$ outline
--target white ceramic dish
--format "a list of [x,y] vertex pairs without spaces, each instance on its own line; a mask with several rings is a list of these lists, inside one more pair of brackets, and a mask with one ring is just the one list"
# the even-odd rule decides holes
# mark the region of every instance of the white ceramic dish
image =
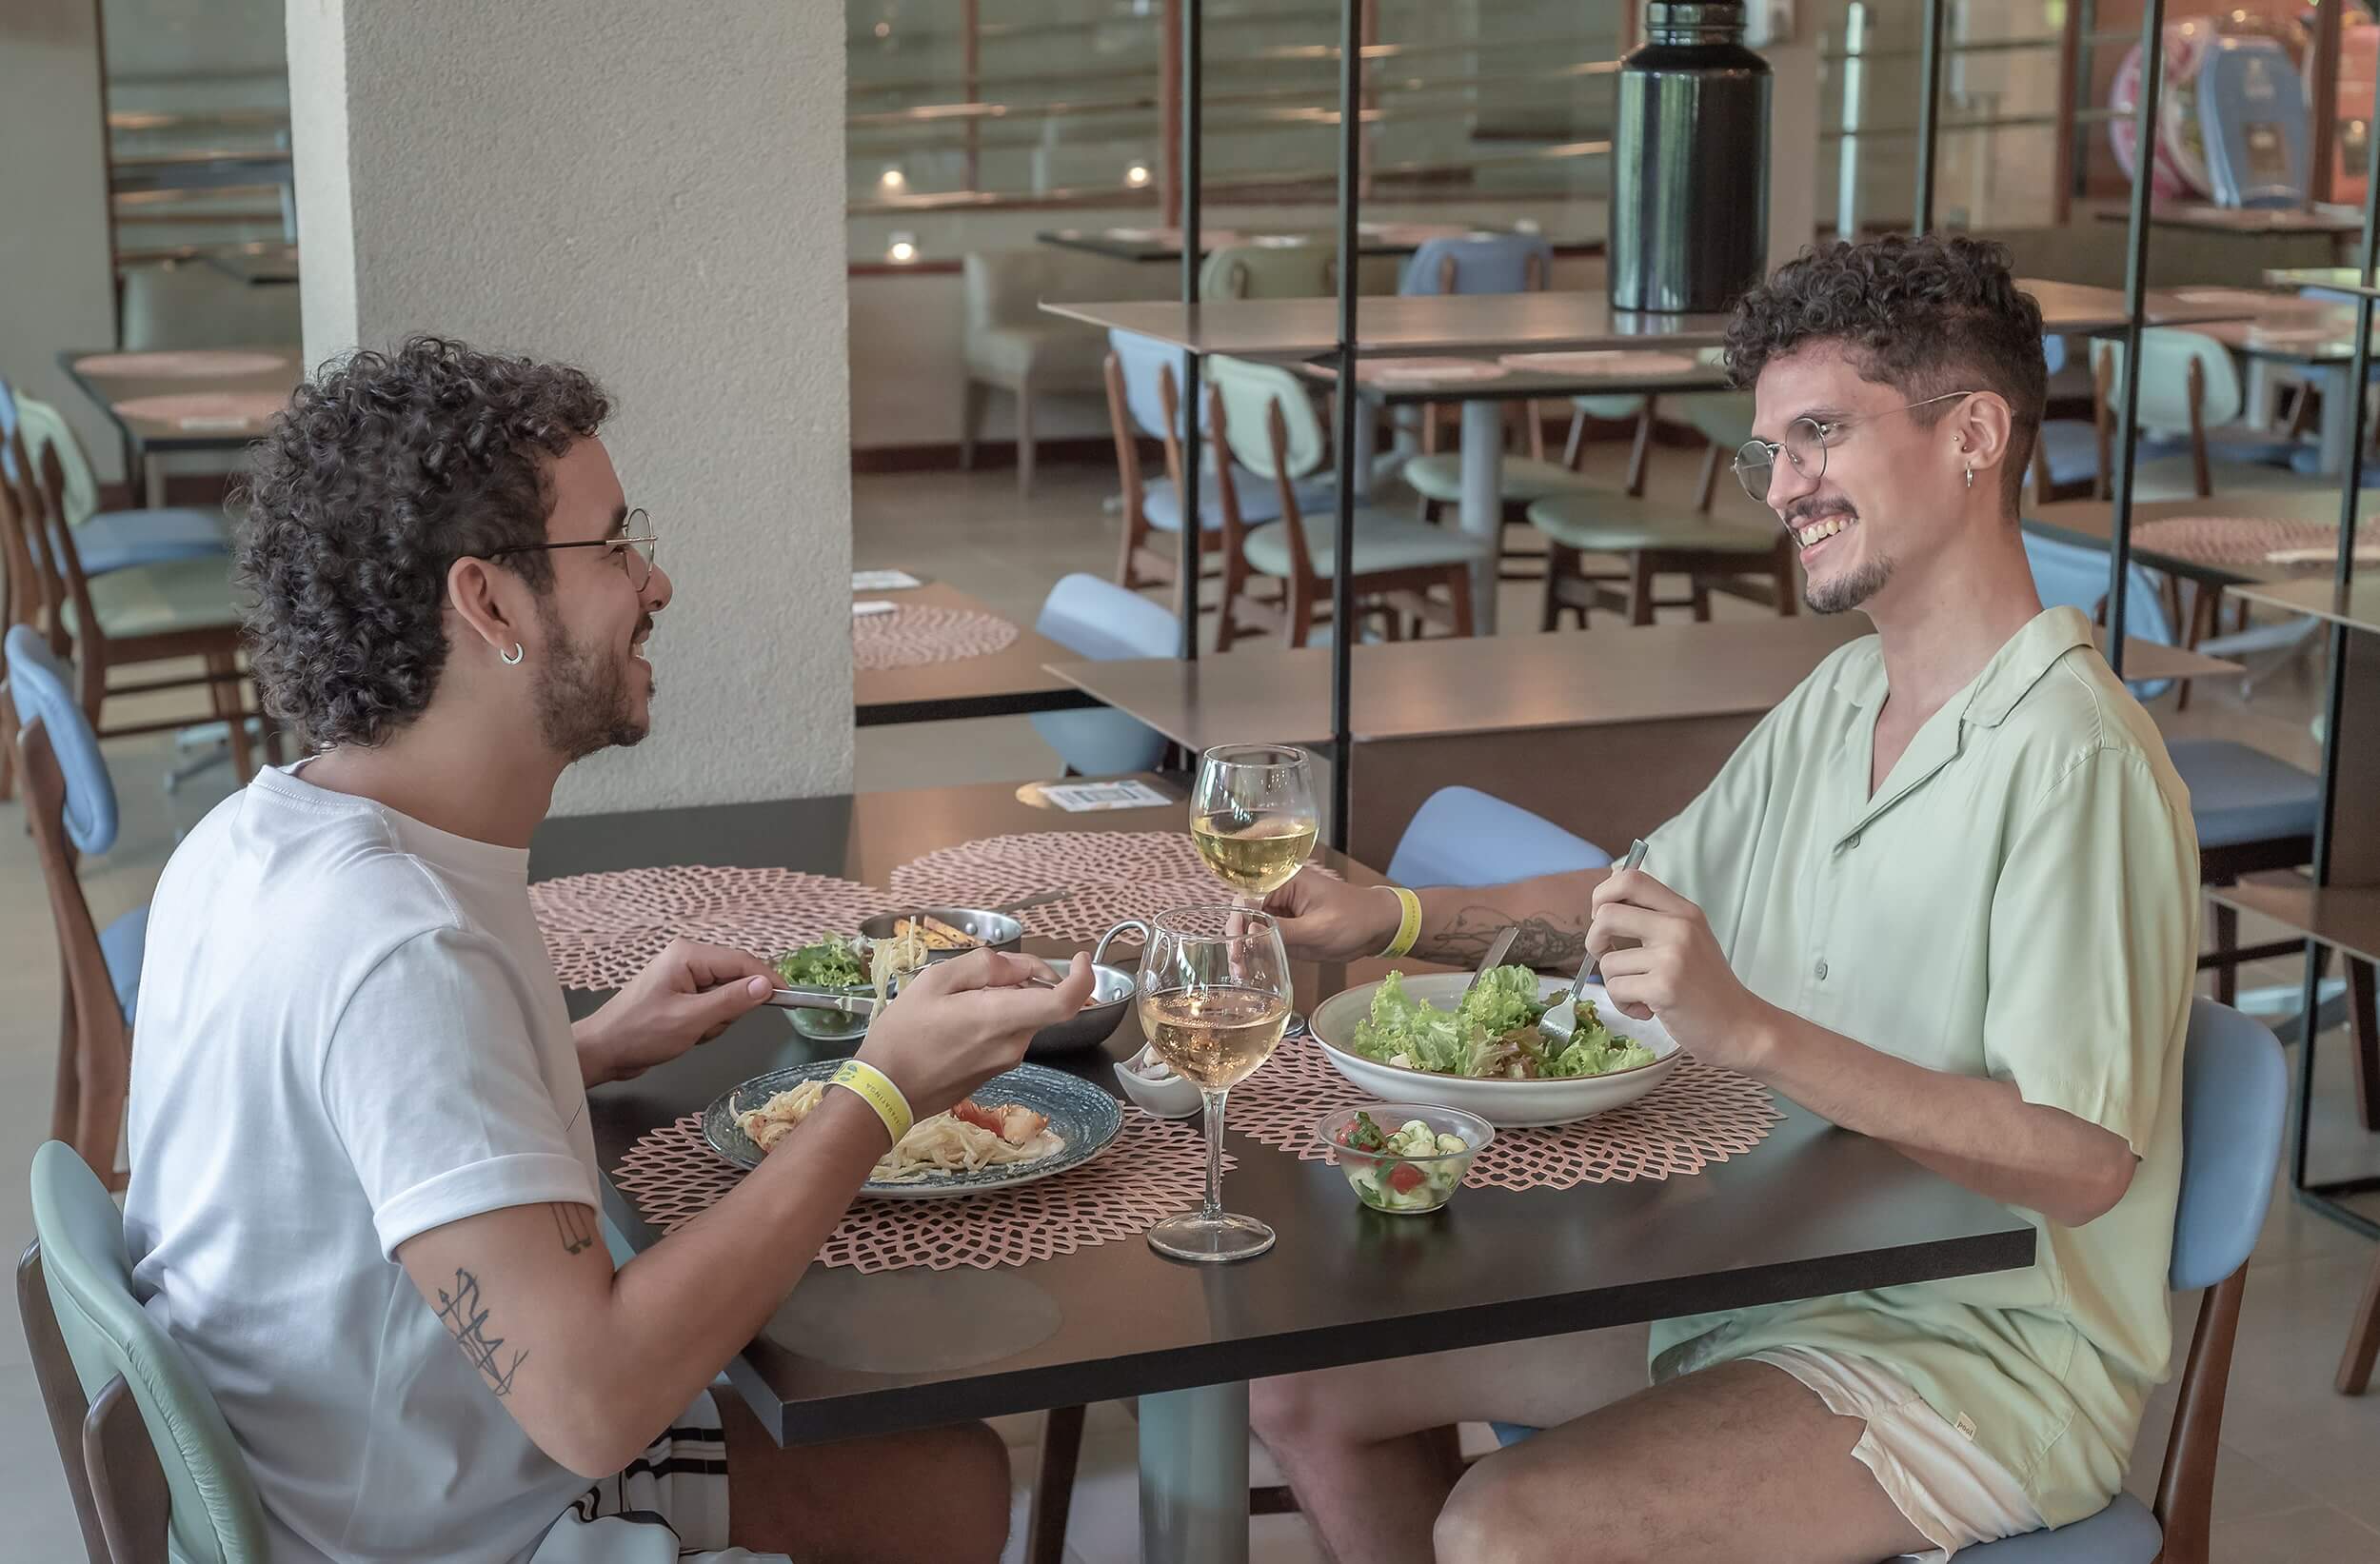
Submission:
[[[1378,982],[1348,989],[1317,1006],[1310,1015],[1310,1029],[1334,1066],[1353,1084],[1385,1101],[1436,1103],[1472,1113],[1500,1129],[1570,1123],[1616,1108],[1649,1093],[1676,1069],[1679,1048],[1657,1021],[1638,1021],[1617,1012],[1600,985],[1590,983],[1583,992],[1609,1028],[1649,1047],[1656,1057],[1652,1064],[1606,1075],[1557,1080],[1469,1079],[1379,1063],[1350,1051],[1356,1026],[1368,1013]],[[1407,976],[1402,982],[1408,996],[1451,1010],[1469,981],[1469,973]],[[1542,995],[1565,995],[1569,984],[1561,979],[1540,978]],[[1567,1024],[1571,1010],[1566,1000],[1549,1013],[1557,1024]]]
[[1135,1056],[1113,1066],[1120,1087],[1133,1102],[1156,1119],[1186,1119],[1200,1114],[1204,1101],[1197,1083],[1177,1074],[1158,1080],[1140,1072],[1153,1062],[1153,1052],[1146,1046]]

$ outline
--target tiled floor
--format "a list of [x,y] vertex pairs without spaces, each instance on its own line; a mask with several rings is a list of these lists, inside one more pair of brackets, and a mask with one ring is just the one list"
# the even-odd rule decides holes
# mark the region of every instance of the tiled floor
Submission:
[[[2330,1393],[2330,1374],[2373,1253],[2369,1243],[2283,1199],[2276,1203],[2253,1261],[2225,1419],[2213,1555],[2228,1564],[2275,1560],[2380,1560],[2380,1396],[2348,1400]],[[1103,506],[1113,474],[1063,465],[1045,467],[1034,497],[1020,501],[1009,471],[862,478],[855,484],[857,565],[923,565],[1026,623],[1059,574],[1112,571],[1119,523]],[[13,827],[0,835],[0,1170],[18,1169],[46,1132],[58,998],[48,915],[29,841]],[[11,1290],[0,1291],[0,1506],[12,1517],[6,1557],[67,1560],[81,1549],[28,1366]],[[175,840],[229,784],[221,767],[168,797],[160,785],[170,740],[114,742],[108,751],[126,817],[118,850],[86,866],[87,890],[102,921],[144,898]],[[962,742],[947,727],[870,728],[859,734],[857,785],[866,789],[1049,775],[1056,762],[1021,718],[967,723]],[[1081,1464],[1069,1556],[1082,1564],[1105,1564],[1137,1556],[1134,1426],[1124,1407],[1094,1409]],[[2311,676],[2301,669],[2268,678],[2246,706],[2231,688],[2202,686],[2189,714],[2158,713],[2171,731],[2243,737],[2303,762],[2310,760]],[[2343,1039],[2324,1039],[2316,1136],[2342,1166],[2380,1160],[2380,1147],[2355,1128],[2344,1099]],[[1254,1556],[1264,1564],[1319,1559],[1296,1516],[1255,1521]],[[2172,1400],[2161,1395],[2151,1410],[2131,1485],[2145,1496],[2153,1492]],[[30,1234],[23,1179],[0,1176],[0,1241],[12,1256]],[[1655,488],[1683,497],[1693,485],[1693,459],[1663,451]],[[1031,1472],[1038,1417],[1006,1422],[1021,1480]],[[1508,584],[1502,604],[1507,625],[1534,625],[1534,586]],[[2250,984],[2293,982],[2293,962],[2251,974]],[[2194,1310],[2183,1307],[2176,1327],[2186,1334]]]

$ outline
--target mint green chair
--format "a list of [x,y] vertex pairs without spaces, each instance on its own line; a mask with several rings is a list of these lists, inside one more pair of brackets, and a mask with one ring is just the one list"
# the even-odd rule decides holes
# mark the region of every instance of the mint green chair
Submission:
[[233,1435],[209,1392],[176,1342],[151,1320],[137,1298],[119,1210],[89,1166],[65,1143],[50,1140],[34,1154],[31,1186],[35,1240],[18,1266],[19,1299],[36,1373],[87,1540],[105,1539],[92,1557],[126,1564],[165,1558],[179,1564],[263,1564],[268,1553],[264,1508]]
[[[47,451],[55,451],[63,477],[63,519],[70,528],[85,571],[94,577],[130,566],[185,559],[229,555],[230,547],[225,517],[220,508],[155,507],[106,511],[100,510],[98,481],[86,453],[68,421],[52,405],[19,394],[13,398],[15,416],[21,423],[28,450],[38,463]],[[9,398],[9,386],[0,382],[0,400]],[[0,426],[6,426],[7,407],[0,406]]]
[[[1329,461],[1327,440],[1304,382],[1283,367],[1218,356],[1207,360],[1209,431],[1221,469],[1234,461],[1276,483],[1281,498],[1281,524],[1250,530],[1228,485],[1218,485],[1224,507],[1226,547],[1217,645],[1227,650],[1243,617],[1272,618],[1293,647],[1305,645],[1337,573],[1335,511],[1309,518],[1301,512],[1299,483]],[[1472,635],[1471,572],[1494,566],[1490,541],[1358,503],[1351,586],[1357,598],[1377,600],[1371,611],[1387,613],[1392,633],[1400,633],[1399,613],[1446,627],[1457,636]],[[1281,595],[1270,604],[1242,597],[1253,574],[1280,581]]]
[[1224,246],[1210,252],[1200,267],[1198,290],[1201,301],[1319,297],[1337,292],[1337,259],[1335,242],[1317,236],[1281,234],[1265,241]]

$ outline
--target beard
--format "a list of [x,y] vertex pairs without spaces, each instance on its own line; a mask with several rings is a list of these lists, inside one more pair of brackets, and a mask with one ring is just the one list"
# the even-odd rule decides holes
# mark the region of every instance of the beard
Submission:
[[1887,584],[1893,573],[1892,561],[1879,559],[1864,562],[1847,573],[1822,583],[1809,583],[1805,589],[1805,603],[1815,614],[1828,615],[1844,612],[1858,607]]
[[549,598],[540,598],[537,611],[549,651],[541,662],[533,694],[541,737],[549,748],[571,762],[608,747],[634,746],[646,736],[650,723],[637,715],[620,659],[604,648],[580,645],[569,639]]

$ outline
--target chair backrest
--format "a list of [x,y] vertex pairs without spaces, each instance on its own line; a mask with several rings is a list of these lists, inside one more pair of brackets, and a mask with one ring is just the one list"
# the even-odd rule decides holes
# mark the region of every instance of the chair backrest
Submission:
[[232,1434],[213,1397],[176,1342],[149,1317],[137,1298],[119,1210],[95,1175],[69,1147],[51,1140],[37,1148],[32,1166],[32,1213],[44,1278],[60,1335],[87,1399],[96,1403],[111,1380],[122,1378],[137,1404],[170,1496],[170,1544],[174,1557],[201,1564],[245,1564],[265,1559],[267,1543],[262,1505]]
[[1409,295],[1513,293],[1544,290],[1549,285],[1554,256],[1552,244],[1539,234],[1481,234],[1436,237],[1423,241],[1407,263],[1400,277],[1398,292]]
[[2210,1000],[2194,999],[2186,1043],[2183,1118],[2184,1163],[2170,1274],[2172,1288],[2183,1292],[2213,1286],[2247,1262],[2268,1213],[2284,1130],[2289,1078],[2280,1046],[2269,1028],[2244,1014]]
[[[72,680],[43,639],[28,625],[10,627],[5,637],[5,666],[10,697],[21,724],[39,723],[65,783],[62,818],[65,833],[79,853],[107,853],[115,841],[118,826],[117,802],[95,733],[72,693]],[[14,742],[15,735],[5,735],[0,741]]]
[[21,395],[15,401],[27,449],[38,464],[45,450],[55,452],[65,481],[63,509],[69,525],[80,525],[99,510],[99,488],[97,477],[79,440],[62,413],[51,404]]
[[1531,812],[1468,786],[1449,786],[1427,798],[1403,833],[1386,872],[1391,881],[1411,887],[1429,884],[1481,885],[1501,883],[1539,875],[1607,866],[1614,861],[1604,850]]
[[1336,248],[1332,244],[1306,236],[1285,235],[1267,243],[1251,243],[1220,247],[1208,254],[1199,273],[1199,294],[1201,300],[1317,297],[1336,290]]
[[[1173,613],[1132,591],[1098,577],[1076,572],[1059,580],[1046,599],[1035,627],[1038,633],[1092,661],[1174,656],[1179,646],[1179,622]],[[1112,709],[1033,714],[1032,724],[1073,771],[1086,775],[1111,775],[1153,769],[1162,758],[1167,742],[1163,735],[1123,713]]]
[[124,268],[121,346],[127,351],[288,346],[302,339],[300,286],[249,286],[205,263],[169,261]]
[[[2143,428],[2179,433],[2193,427],[2192,400],[2195,385],[2199,426],[2211,428],[2235,422],[2244,411],[2244,392],[2235,364],[2221,344],[2201,333],[2171,327],[2148,327],[2142,331],[2143,365],[2138,392],[2137,422]],[[2124,347],[2122,342],[2103,339],[2092,342],[2094,370],[2101,359],[2106,360],[2111,408],[2120,395]]]
[[[1126,404],[1133,422],[1141,433],[1160,440],[1166,438],[1166,417],[1160,386],[1168,373],[1178,374],[1182,351],[1145,336],[1114,328],[1109,332],[1111,350],[1118,359],[1122,374]],[[1180,431],[1186,431],[1187,414],[1177,409]],[[1181,402],[1177,382],[1177,403]]]
[[[1281,366],[1213,355],[1206,360],[1206,376],[1223,406],[1223,437],[1235,460],[1262,478],[1279,478],[1285,465],[1289,478],[1301,478],[1320,468],[1328,459],[1327,436],[1310,400],[1308,385]],[[1276,462],[1267,430],[1270,412],[1279,407],[1286,431],[1285,464]]]
[[[2099,619],[2107,597],[2110,559],[2106,550],[2037,535],[2028,529],[2022,540],[2044,607],[2072,606]],[[2127,573],[2125,631],[2128,637],[2167,645],[2176,644],[2177,635],[2153,574],[2142,565],[2132,564]],[[2131,683],[2135,695],[2143,701],[2153,700],[2171,686],[2171,680]]]

